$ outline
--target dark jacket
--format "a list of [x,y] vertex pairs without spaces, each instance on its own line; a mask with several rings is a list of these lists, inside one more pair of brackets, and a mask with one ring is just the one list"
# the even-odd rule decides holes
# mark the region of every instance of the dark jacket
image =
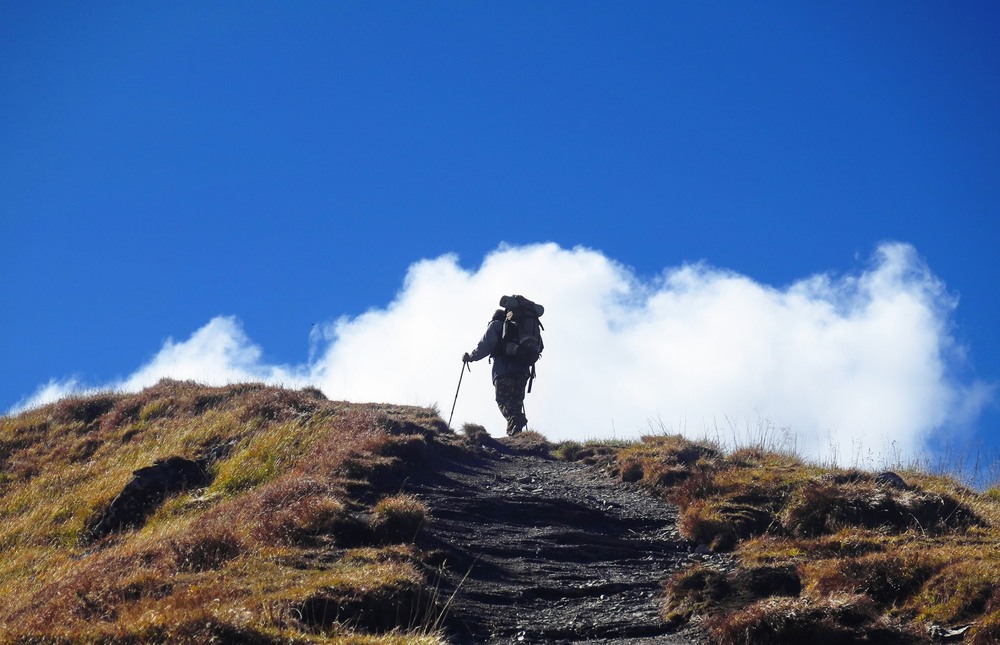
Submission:
[[501,343],[504,322],[502,318],[498,320],[495,316],[489,324],[485,333],[475,349],[470,354],[470,361],[477,361],[488,356],[492,356],[492,379],[494,383],[501,376],[518,373],[529,373],[530,367],[512,365],[501,355]]

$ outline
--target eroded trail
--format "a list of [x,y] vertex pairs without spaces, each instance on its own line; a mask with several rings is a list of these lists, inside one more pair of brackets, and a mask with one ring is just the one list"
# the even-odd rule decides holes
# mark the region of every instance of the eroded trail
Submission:
[[696,643],[696,635],[671,633],[659,615],[662,580],[688,559],[688,547],[676,533],[676,508],[638,488],[605,477],[591,467],[516,453],[502,446],[480,457],[454,461],[437,456],[435,463],[410,475],[404,489],[428,504],[433,520],[421,531],[420,546],[435,552],[442,565],[440,597],[445,601],[453,594],[445,625],[452,643]]

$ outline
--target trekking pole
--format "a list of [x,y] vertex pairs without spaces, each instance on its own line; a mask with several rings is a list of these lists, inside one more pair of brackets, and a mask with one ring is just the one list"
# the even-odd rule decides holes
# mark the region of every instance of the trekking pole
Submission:
[[460,376],[458,384],[456,391],[455,397],[449,418],[448,423],[448,427],[451,428],[451,423],[457,401],[458,396],[465,370],[468,369],[471,373],[471,368],[469,365],[469,363],[463,360],[462,368],[460,371]]

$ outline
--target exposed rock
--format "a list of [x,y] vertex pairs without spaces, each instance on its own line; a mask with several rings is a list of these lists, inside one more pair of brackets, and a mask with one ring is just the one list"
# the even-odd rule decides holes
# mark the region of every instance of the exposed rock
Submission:
[[208,477],[205,470],[198,462],[178,456],[173,456],[163,460],[158,460],[153,465],[134,471],[133,476],[104,512],[94,519],[85,533],[85,541],[96,540],[110,533],[125,529],[141,526],[150,513],[170,494],[191,488],[203,486],[208,483]]
[[905,481],[900,476],[895,473],[887,471],[879,474],[875,477],[875,482],[876,484],[905,490],[909,488]]
[[966,633],[972,626],[971,624],[953,628],[932,624],[928,629],[928,634],[933,640],[944,642],[955,641],[959,641],[963,640]]

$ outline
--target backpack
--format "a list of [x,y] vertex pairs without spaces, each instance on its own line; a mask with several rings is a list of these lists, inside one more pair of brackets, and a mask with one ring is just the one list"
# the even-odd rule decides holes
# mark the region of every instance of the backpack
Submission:
[[538,318],[545,312],[543,306],[519,295],[501,297],[499,304],[507,313],[504,323],[499,356],[513,364],[531,368],[531,379],[535,376],[534,365],[540,357],[544,346],[541,335],[543,326]]

